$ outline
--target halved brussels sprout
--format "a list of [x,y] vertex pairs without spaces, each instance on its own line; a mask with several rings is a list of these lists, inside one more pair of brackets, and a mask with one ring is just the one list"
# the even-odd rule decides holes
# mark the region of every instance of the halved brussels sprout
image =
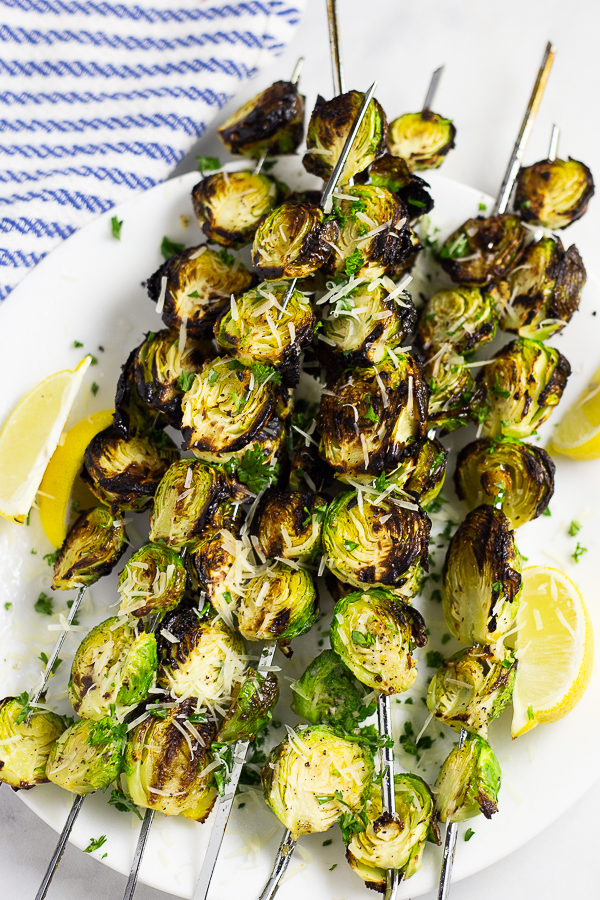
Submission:
[[372,780],[374,765],[370,753],[359,744],[343,738],[327,725],[298,726],[295,731],[289,730],[288,737],[272,750],[262,771],[262,782],[266,803],[296,840],[300,835],[326,831],[349,811],[357,812],[361,810]]
[[68,791],[80,795],[86,795],[97,790],[104,790],[117,779],[121,770],[122,758],[121,750],[123,739],[127,731],[127,725],[118,725],[108,716],[97,721],[84,719],[74,724],[61,734],[51,748],[47,763],[46,773],[49,780]]
[[171,426],[180,428],[182,415],[181,404],[185,392],[182,386],[192,376],[201,370],[206,360],[204,349],[199,342],[184,337],[183,346],[180,332],[173,329],[164,329],[156,333],[149,333],[138,349],[135,367],[137,388],[140,396],[149,406],[162,412]]
[[500,657],[488,646],[478,646],[462,650],[455,654],[439,667],[430,683],[427,695],[427,707],[437,720],[459,732],[462,728],[486,738],[490,721],[498,717],[511,700],[518,661],[509,653],[503,651]]
[[429,110],[423,110],[419,112],[404,114],[392,121],[389,127],[388,144],[392,155],[403,158],[411,169],[421,170],[439,167],[443,161],[445,156],[455,145],[456,128],[451,121]]
[[68,689],[69,700],[75,712],[83,718],[98,721],[112,714],[111,707],[132,707],[145,700],[154,681],[157,665],[156,637],[153,633],[140,632],[126,620],[112,617],[97,625],[84,637],[75,654],[72,665]]
[[457,495],[472,509],[483,504],[500,505],[510,522],[512,528],[516,528],[541,515],[546,509],[554,491],[554,477],[555,467],[551,458],[544,449],[518,440],[497,438],[493,439],[479,439],[465,446],[459,453],[454,478]]
[[417,662],[412,656],[412,647],[425,645],[427,639],[424,620],[418,611],[403,603],[399,603],[394,595],[384,589],[375,589],[367,592],[354,592],[340,599],[334,609],[330,633],[332,648],[353,673],[364,685],[387,694],[394,694],[409,690],[417,676]]
[[233,743],[239,740],[255,740],[256,736],[268,726],[272,720],[273,710],[279,698],[279,689],[276,676],[270,672],[265,676],[258,673],[250,668],[245,672],[243,681],[238,682],[234,689],[231,705],[217,735],[218,741],[225,743]]
[[130,510],[140,512],[148,507],[164,474],[178,456],[176,446],[164,432],[152,432],[136,435],[126,439],[121,436],[115,427],[111,426],[98,434],[91,440],[85,452],[82,477],[94,495],[109,506],[112,513]]
[[25,698],[6,697],[0,703],[0,782],[6,783],[15,789],[28,789],[34,786],[48,781],[46,774],[46,763],[53,744],[66,728],[66,724],[62,717],[48,710],[34,708],[29,723],[25,721],[29,708],[21,701]]
[[508,277],[506,287],[507,301],[501,312],[501,326],[503,330],[517,333],[524,337],[545,340],[562,330],[578,309],[582,290],[586,281],[586,271],[577,248],[573,244],[565,253],[561,240],[557,238],[544,238],[531,244],[527,247],[519,265]]
[[428,517],[416,504],[392,500],[383,489],[378,497],[369,494],[360,501],[357,491],[349,491],[338,494],[328,507],[323,526],[322,542],[327,567],[340,581],[368,590],[371,586],[382,585],[403,589],[404,596],[414,596],[418,589],[423,573],[427,568],[429,535],[431,524]]
[[264,366],[255,374],[252,368],[244,366],[236,360],[225,357],[215,359],[205,365],[184,397],[182,406],[183,410],[182,433],[186,448],[217,454],[224,451],[231,452],[246,448],[266,425],[276,410],[278,395],[277,380],[267,374]]
[[202,773],[212,760],[209,748],[214,735],[214,724],[196,711],[196,701],[188,698],[174,708],[148,707],[151,714],[128,734],[121,780],[124,791],[137,806],[162,812],[166,815],[180,815],[199,822],[205,822],[218,795],[211,775]]
[[300,678],[291,685],[293,693],[291,708],[294,713],[306,719],[313,725],[328,724],[336,728],[342,728],[345,732],[352,733],[360,721],[367,717],[373,708],[369,708],[363,703],[366,692],[364,685],[354,677],[352,673],[333,650],[324,650],[310,663]]
[[318,451],[321,437],[319,432],[316,428],[316,418],[318,411],[318,404],[308,404],[303,400],[297,400],[293,416],[289,439],[289,452],[291,459],[291,468],[289,478],[289,489],[296,491],[304,491],[308,488],[314,492],[320,491],[330,486],[333,481],[333,474],[327,462],[319,456]]
[[228,523],[222,528],[205,526],[199,540],[188,547],[187,564],[190,571],[192,580],[207,596],[210,603],[229,627],[234,628],[232,614],[237,607],[239,592],[235,583],[235,572],[234,568],[238,551],[236,540],[236,529],[231,533],[232,524]]
[[249,171],[227,173],[223,172],[204,177],[192,190],[192,201],[198,223],[209,241],[228,247],[239,248],[251,242],[257,228],[281,200],[281,187],[277,181],[264,174],[255,174]]
[[305,97],[299,93],[297,82],[277,81],[242,106],[216,130],[228,152],[258,159],[266,152],[277,155],[293,154],[303,140]]
[[515,200],[515,209],[519,210],[524,220],[552,229],[557,229],[565,227],[583,216],[594,193],[594,184],[591,171],[585,164],[569,157],[569,160],[543,160],[532,165],[521,169],[518,176]]
[[128,541],[123,519],[112,515],[105,507],[100,506],[82,513],[74,523],[60,549],[54,565],[53,589],[68,590],[95,583],[99,578],[110,573],[125,552]]
[[510,270],[515,266],[523,251],[526,231],[520,219],[513,215],[505,214],[486,218],[480,217],[469,219],[446,239],[440,253],[441,265],[448,273],[453,281],[469,285],[484,285],[506,277]]
[[435,500],[444,485],[448,452],[436,438],[424,438],[411,444],[406,448],[403,460],[400,465],[386,480],[387,486],[394,484],[404,492],[414,497],[422,507],[426,507]]
[[164,613],[176,607],[183,598],[187,580],[185,567],[180,555],[163,543],[159,544],[147,543],[131,556],[119,576],[118,588],[121,598],[119,615],[139,618],[154,613]]
[[118,381],[115,396],[115,412],[113,418],[114,428],[123,438],[128,439],[137,435],[150,435],[155,437],[157,441],[161,440],[161,430],[167,423],[162,413],[150,408],[141,398],[138,393],[135,375],[135,361],[137,356],[138,348],[134,348],[129,355],[126,362],[122,367]]
[[499,763],[490,745],[480,736],[469,734],[461,748],[455,746],[443,764],[436,782],[436,804],[440,820],[444,822],[461,822],[483,813],[488,820],[498,811],[497,800],[501,782],[501,771]]
[[188,248],[167,260],[146,282],[149,298],[156,303],[162,299],[162,320],[167,327],[179,330],[184,324],[189,338],[211,338],[214,322],[229,304],[231,295],[237,296],[250,288],[256,277],[238,260],[223,249],[219,252],[211,250],[205,245]]
[[219,502],[230,496],[230,488],[223,474],[215,468],[196,460],[182,459],[172,465],[166,473],[157,490],[152,512],[149,537],[151,542],[162,541],[172,547],[178,548],[199,536],[212,512],[217,508]]
[[430,212],[434,205],[433,199],[427,190],[429,184],[411,171],[405,159],[390,154],[386,154],[373,162],[369,169],[370,182],[378,187],[382,187],[397,195],[406,203],[409,215],[413,219]]
[[249,581],[238,610],[238,628],[243,637],[251,641],[275,640],[286,642],[309,631],[319,614],[319,600],[312,577],[305,568],[292,568],[284,563],[276,563],[265,572]]
[[323,393],[318,419],[318,426],[321,432],[320,453],[336,473],[352,476],[359,473],[379,474],[383,470],[389,472],[397,466],[407,445],[426,435],[427,388],[418,365],[410,355],[394,354],[393,362],[377,367],[345,370],[335,384],[328,384],[328,390]]
[[548,419],[554,407],[559,403],[571,370],[569,362],[559,351],[533,339],[519,338],[506,345],[495,354],[492,362],[484,367],[478,381],[482,394],[479,417],[482,424],[483,437],[496,437],[527,438]]
[[439,291],[428,300],[421,314],[418,331],[419,341],[425,353],[434,355],[442,350],[453,350],[458,354],[469,353],[492,341],[495,336],[498,322],[494,301],[490,293],[475,287],[459,286],[445,290]]
[[458,641],[469,645],[473,643],[492,644],[510,629],[516,617],[521,589],[522,560],[515,543],[509,520],[502,511],[491,506],[482,505],[469,513],[451,539],[444,564],[442,597],[444,613],[449,630]]
[[274,210],[259,227],[255,233],[252,252],[252,263],[256,271],[264,278],[302,278],[311,274],[321,267],[332,254],[332,245],[339,239],[340,231],[337,222],[329,216],[326,220],[323,210],[308,202],[297,200],[288,200]]
[[410,774],[394,775],[396,815],[392,815],[382,809],[381,789],[373,785],[366,807],[367,826],[365,830],[352,835],[347,847],[346,856],[351,867],[366,883],[367,887],[385,893],[387,869],[400,871],[403,880],[408,879],[418,871],[421,866],[425,845],[428,840],[440,844],[440,838],[436,823],[436,813],[433,794],[425,781],[418,776]]
[[256,523],[256,532],[261,550],[265,556],[270,559],[277,557],[312,562],[320,555],[322,525],[325,515],[328,501],[316,493],[304,491],[294,492],[271,489],[263,499]]
[[[307,149],[303,159],[303,165],[308,172],[327,180],[332,173],[364,100],[364,94],[357,91],[351,91],[327,101],[318,95],[308,126],[306,139]],[[383,109],[374,97],[370,103],[355,139],[337,184],[344,185],[355,175],[368,167],[384,151],[387,134],[387,121]]]
[[450,432],[468,423],[471,417],[475,384],[472,373],[463,356],[457,354],[452,350],[436,354],[424,367],[423,371],[430,390],[429,398],[428,419],[431,426]]

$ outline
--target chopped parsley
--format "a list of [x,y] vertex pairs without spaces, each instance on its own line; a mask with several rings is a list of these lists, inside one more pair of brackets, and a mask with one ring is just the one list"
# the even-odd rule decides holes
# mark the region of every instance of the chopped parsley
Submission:
[[125,812],[133,812],[141,821],[142,815],[139,809],[129,797],[127,797],[121,790],[114,788],[108,801],[109,805],[114,806],[118,811]]
[[532,705],[527,706],[527,713],[528,721],[533,721],[535,717],[534,714]]
[[569,536],[575,537],[579,532],[582,526],[579,522],[573,520],[570,525],[568,532]]
[[473,837],[475,833],[470,827],[465,833],[464,838],[465,842],[467,842]]
[[444,645],[450,641],[452,636],[448,633],[444,633],[441,638],[441,642],[443,646]]
[[120,240],[121,238],[121,231],[123,223],[123,220],[119,220],[116,215],[111,218],[111,226],[112,234],[115,239]]
[[45,560],[50,567],[55,564],[57,560],[60,553],[60,547],[53,552],[43,555],[43,560]]
[[502,581],[499,580],[492,583],[492,590],[499,593],[503,590],[503,586]]
[[350,552],[354,551],[359,545],[359,543],[348,539],[344,539],[343,543],[344,549]]
[[313,518],[317,520],[317,524],[322,524],[324,520],[328,508],[327,504],[322,504],[324,505],[314,507],[311,512],[307,507],[304,507],[304,512],[306,513],[306,517],[303,521],[302,525],[305,527],[310,524]]
[[[62,658],[57,658],[54,663],[50,674],[54,675],[62,662]],[[42,651],[38,657],[46,667],[48,665],[49,659],[46,653]]]
[[511,391],[502,389],[499,379],[499,375],[496,371],[495,376],[495,382],[491,389],[492,393],[504,399],[508,399],[511,395]]
[[546,516],[550,516],[552,515],[549,505],[544,511],[543,515]]
[[330,846],[332,843],[332,839],[328,839],[324,841],[323,840],[322,846]]
[[190,390],[194,382],[196,375],[192,372],[182,372],[178,379],[178,387],[186,393]]
[[438,668],[445,663],[445,658],[440,651],[432,650],[433,651],[428,651],[426,655],[427,667],[432,668]]
[[574,561],[578,563],[581,557],[584,553],[588,552],[588,548],[581,545],[578,540],[575,551],[571,555]]
[[98,393],[99,387],[99,385],[95,382],[93,382],[91,386],[91,391],[94,396]]
[[12,607],[12,602],[6,602],[4,605],[5,610],[9,611]]
[[430,749],[435,739],[427,736],[422,736],[415,743],[414,736],[414,732],[412,722],[408,721],[404,723],[404,734],[400,736],[400,743],[407,754],[416,757],[419,762],[422,750]]
[[106,835],[102,835],[98,838],[91,838],[89,845],[85,848],[84,852],[88,853],[92,853],[100,848],[105,844],[107,840]]
[[461,232],[451,243],[442,247],[439,255],[441,259],[453,259],[465,257],[469,254],[470,249],[468,239],[466,234]]
[[228,461],[224,466],[229,475],[235,475],[238,481],[244,484],[254,493],[258,493],[276,479],[279,473],[279,468],[277,464],[271,465],[266,461],[260,444],[255,443],[253,447],[247,450],[240,461],[234,458]]
[[73,343],[73,347],[76,348],[81,348],[85,345],[83,343],[77,340],[74,340]]
[[166,261],[174,256],[182,253],[185,249],[185,245],[171,240],[171,239],[164,235],[161,245],[161,253]]
[[380,420],[379,416],[375,412],[373,407],[371,403],[366,413],[365,412],[364,417],[370,421],[375,424],[378,424]]
[[487,205],[485,202],[481,201],[478,207],[479,211],[486,211],[487,209]]
[[352,639],[353,643],[359,646],[369,647],[373,645],[376,640],[375,636],[369,633],[363,633],[359,631],[354,630],[351,634]]
[[365,261],[361,252],[358,248],[345,260],[344,273],[348,278],[362,269],[365,263]]
[[218,255],[222,262],[226,265],[232,265],[235,261],[235,257],[231,254],[224,248],[219,251]]
[[221,167],[221,163],[218,157],[205,156],[195,156],[198,164],[198,168],[200,172],[217,170]]
[[51,616],[53,613],[53,599],[41,591],[34,605],[35,610],[40,614]]

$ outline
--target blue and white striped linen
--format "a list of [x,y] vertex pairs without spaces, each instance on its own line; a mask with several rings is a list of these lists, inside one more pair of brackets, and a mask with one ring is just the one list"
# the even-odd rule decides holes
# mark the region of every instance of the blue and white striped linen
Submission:
[[305,0],[267,0],[243,2],[212,0],[149,0],[145,3],[92,0],[0,0],[0,300],[58,243],[99,213],[166,178],[202,133],[218,110],[234,96],[241,83],[281,53],[300,17]]

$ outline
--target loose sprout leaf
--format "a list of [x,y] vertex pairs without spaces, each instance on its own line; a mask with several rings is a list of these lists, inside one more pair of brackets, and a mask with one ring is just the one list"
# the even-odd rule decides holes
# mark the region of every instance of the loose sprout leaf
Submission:
[[35,610],[40,614],[49,616],[53,615],[53,599],[45,594],[44,592],[41,592],[38,597],[34,605]]
[[114,806],[118,811],[125,812],[133,812],[142,821],[142,815],[139,809],[133,801],[125,795],[123,791],[114,788],[108,801],[109,805]]
[[212,171],[217,170],[222,167],[219,158],[215,157],[200,156],[196,156],[199,171],[203,172],[206,171]]
[[171,240],[171,239],[164,235],[161,245],[161,252],[165,260],[168,260],[172,257],[181,253],[185,250],[185,245]]
[[120,240],[121,236],[121,231],[123,223],[123,220],[119,220],[116,215],[111,218],[111,224],[112,234],[115,239]]
[[106,835],[102,835],[98,838],[94,838],[90,839],[90,843],[83,851],[87,853],[91,853],[101,848],[105,844],[107,840]]

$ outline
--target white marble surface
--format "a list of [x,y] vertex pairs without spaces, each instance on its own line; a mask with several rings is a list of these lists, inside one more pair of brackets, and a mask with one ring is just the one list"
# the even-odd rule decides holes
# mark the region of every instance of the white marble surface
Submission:
[[[339,0],[347,87],[363,89],[376,77],[379,83],[378,97],[391,117],[420,107],[432,69],[443,63],[447,66],[434,108],[454,120],[458,130],[457,147],[445,163],[443,173],[493,194],[497,190],[547,38],[554,41],[558,54],[525,161],[531,162],[545,155],[552,121],[562,127],[561,153],[584,159],[600,179],[600,119],[595,108],[600,78],[596,45],[600,28],[600,5],[587,0],[505,0],[501,3],[476,0],[422,0],[418,4],[399,0]],[[596,811],[600,802],[600,784],[596,784],[565,816],[518,851],[492,867],[454,886],[452,900],[505,900],[508,891],[512,900],[529,900],[533,897],[591,900],[598,897],[598,856],[596,848]],[[9,789],[0,790],[0,897],[4,900],[23,900],[34,896],[57,836],[35,817]],[[332,94],[324,5],[324,0],[308,0],[307,11],[296,37],[278,64],[255,81],[249,96],[275,79],[288,77],[298,56],[306,57],[302,84],[309,111],[319,89],[327,97]],[[67,900],[104,900],[121,897],[126,880],[77,850],[69,847],[50,895]],[[594,200],[585,219],[572,231],[589,269],[599,274],[600,201]],[[209,135],[200,141],[195,151],[206,155],[220,152],[216,139]],[[166,895],[140,884],[136,897],[140,900],[165,900]],[[219,118],[219,122],[246,97],[240,96]],[[577,760],[565,757],[564,765],[577,765]],[[192,167],[183,163],[179,172]]]

